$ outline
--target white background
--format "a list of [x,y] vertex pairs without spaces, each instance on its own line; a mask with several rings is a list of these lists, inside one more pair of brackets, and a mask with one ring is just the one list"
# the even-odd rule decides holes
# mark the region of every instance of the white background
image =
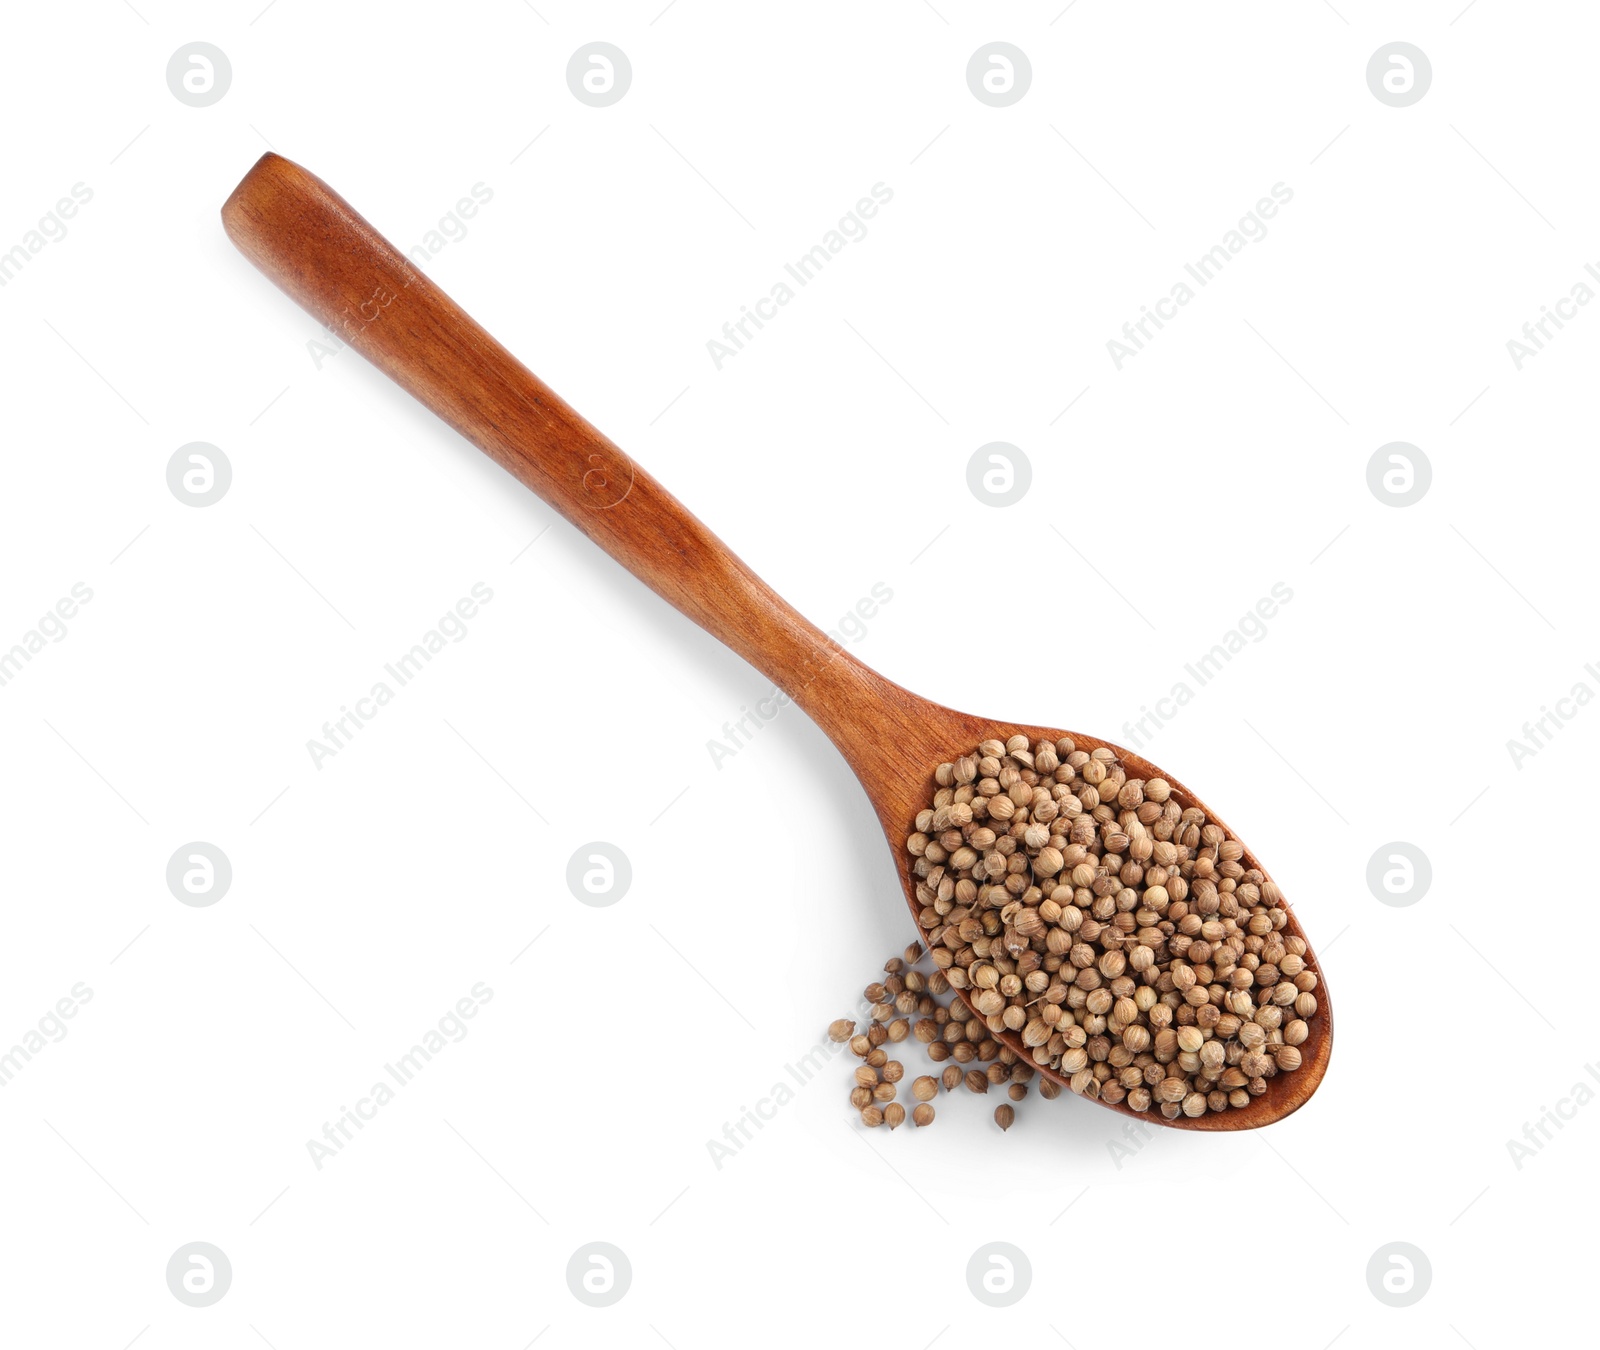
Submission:
[[[1330,4],[881,3],[349,4],[95,2],[7,7],[0,104],[8,136],[0,250],[20,242],[77,182],[93,199],[0,290],[5,439],[0,646],[10,648],[78,582],[94,597],[0,692],[4,866],[0,1047],[20,1042],[78,981],[93,997],[0,1091],[5,1339],[45,1346],[719,1346],[884,1335],[904,1344],[1235,1344],[1242,1329],[1294,1346],[1505,1345],[1588,1326],[1586,1244],[1561,1233],[1591,1202],[1600,1108],[1586,1108],[1518,1169],[1506,1145],[1599,1059],[1586,990],[1591,709],[1518,768],[1506,743],[1600,659],[1592,620],[1593,378],[1600,314],[1583,311],[1519,372],[1505,345],[1596,260],[1594,17],[1578,5]],[[417,243],[479,182],[493,198],[426,270],[825,628],[881,582],[894,594],[852,649],[898,682],[954,706],[1113,737],[1279,581],[1294,600],[1147,748],[1219,807],[1275,871],[1319,949],[1339,1017],[1332,1071],[1310,1105],[1270,1131],[1217,1137],[1158,1130],[1130,1158],[1112,1155],[1125,1119],[1078,1100],[1025,1100],[1008,1136],[972,1098],[941,1099],[935,1128],[866,1134],[846,1105],[849,1065],[833,1061],[720,1169],[706,1147],[814,1044],[911,928],[867,802],[824,737],[791,709],[718,769],[706,743],[769,687],[348,351],[315,364],[317,327],[231,249],[217,208],[269,144],[322,175],[403,248]],[[480,581],[494,601],[346,750],[315,768],[305,743]],[[880,181],[895,195],[851,247],[720,372],[704,345]],[[320,1171],[306,1144],[480,980],[494,992],[469,1029]],[[1268,230],[1121,371],[1105,345],[1280,181],[1294,193]],[[612,108],[586,107],[567,88],[567,58],[596,38],[628,53],[633,85]],[[593,839],[625,851],[634,881],[612,908],[580,906],[564,882],[568,858]],[[1034,483],[1015,507],[986,507],[965,486],[972,451],[998,439],[1023,448]],[[1392,39],[1420,45],[1434,68],[1426,97],[1397,110],[1368,91],[1367,59]],[[167,1291],[167,1258],[191,1240],[220,1246],[234,1269],[225,1298],[195,1310]],[[1028,53],[1032,86],[1011,108],[985,107],[965,83],[970,54],[995,39]],[[165,883],[168,858],[196,839],[226,852],[233,885],[212,907],[179,905]],[[197,510],[167,490],[166,463],[188,441],[221,446],[234,472],[225,498]],[[1365,883],[1369,857],[1395,839],[1427,854],[1433,887],[1412,907],[1380,905]],[[1372,452],[1396,439],[1422,447],[1434,480],[1418,505],[1392,508],[1366,486]],[[1007,1310],[968,1293],[968,1257],[994,1239],[1028,1253],[1033,1287]],[[568,1257],[596,1239],[628,1254],[632,1287],[606,1310],[568,1292]],[[232,86],[206,109],[168,92],[167,58],[194,39],[227,52]],[[1432,1287],[1404,1310],[1368,1291],[1368,1258],[1398,1240],[1428,1254]]]

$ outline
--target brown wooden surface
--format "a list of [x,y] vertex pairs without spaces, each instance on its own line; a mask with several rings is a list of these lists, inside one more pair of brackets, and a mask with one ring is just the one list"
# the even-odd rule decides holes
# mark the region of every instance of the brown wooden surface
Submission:
[[[1079,733],[980,719],[921,699],[862,664],[788,605],[672,496],[505,350],[322,181],[292,162],[269,152],[243,179],[222,209],[224,228],[243,253],[294,300],[536,493],[661,596],[773,680],[822,728],[844,755],[872,802],[890,845],[914,920],[919,908],[904,846],[917,812],[932,800],[934,767],[988,739],[1020,733],[1035,739],[1070,735],[1082,749],[1111,744]],[[1332,1008],[1324,981],[1299,1071],[1269,1079],[1268,1091],[1245,1108],[1167,1122],[1159,1113],[1108,1107],[1155,1124],[1195,1130],[1236,1130],[1266,1125],[1296,1110],[1320,1083],[1332,1050]],[[1169,773],[1113,745],[1130,777],[1165,777],[1182,805],[1210,810]],[[1031,1063],[1015,1033],[1002,1038]],[[1267,872],[1247,845],[1244,862]],[[1305,937],[1291,910],[1289,932]],[[1322,974],[1313,952],[1306,965]]]

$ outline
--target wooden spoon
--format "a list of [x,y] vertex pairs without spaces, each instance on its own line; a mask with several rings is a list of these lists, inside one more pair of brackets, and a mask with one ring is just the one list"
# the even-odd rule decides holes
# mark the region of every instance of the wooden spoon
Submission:
[[[321,180],[291,161],[269,152],[244,177],[221,210],[224,227],[241,252],[300,305],[537,494],[653,590],[771,679],[826,732],[851,766],[877,812],[914,918],[920,911],[905,845],[917,812],[932,800],[934,768],[986,740],[1022,734],[1034,741],[1069,735],[1082,750],[1111,744],[1093,737],[971,716],[918,697],[865,666],[788,605],[672,496],[513,357]],[[1325,983],[1298,1071],[1269,1078],[1266,1092],[1242,1108],[1167,1121],[1158,1113],[1111,1107],[1137,1119],[1188,1129],[1219,1131],[1253,1128],[1275,1122],[1303,1105],[1324,1076],[1332,1048],[1332,1011]],[[1196,805],[1221,826],[1214,812],[1174,778],[1134,753],[1110,745],[1131,778],[1165,777],[1181,805]],[[1029,1064],[1033,1058],[1013,1032],[1002,1037]],[[1305,937],[1291,912],[1287,932]],[[1265,868],[1246,850],[1247,867]]]

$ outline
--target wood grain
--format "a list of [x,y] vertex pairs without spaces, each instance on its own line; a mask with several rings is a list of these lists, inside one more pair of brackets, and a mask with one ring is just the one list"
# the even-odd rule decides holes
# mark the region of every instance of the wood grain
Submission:
[[[991,737],[1072,738],[1085,750],[1111,744],[1091,736],[973,717],[920,698],[868,668],[793,609],[655,480],[513,357],[325,183],[290,160],[268,153],[244,177],[221,210],[225,231],[250,261],[316,318],[531,489],[653,590],[771,679],[821,727],[845,757],[871,800],[890,847],[914,921],[919,908],[904,843],[918,811],[933,797],[933,767]],[[1255,1128],[1278,1120],[1300,1107],[1320,1083],[1331,1055],[1333,1014],[1325,980],[1299,1071],[1270,1079],[1267,1092],[1245,1108],[1167,1122],[1159,1113],[1107,1107],[1155,1124],[1201,1131]],[[1131,777],[1165,777],[1179,802],[1215,813],[1171,775],[1132,753],[1112,745]],[[1008,1032],[1006,1042],[1032,1062],[1017,1036]],[[1267,871],[1247,847],[1246,864]],[[1289,932],[1305,937],[1291,911]],[[1322,975],[1313,953],[1306,964]]]

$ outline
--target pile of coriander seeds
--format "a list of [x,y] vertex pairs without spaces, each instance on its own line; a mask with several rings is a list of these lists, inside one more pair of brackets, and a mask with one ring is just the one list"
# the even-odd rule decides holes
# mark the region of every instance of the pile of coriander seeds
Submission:
[[[977,1013],[960,1027],[981,1054],[1004,1029],[1017,1033],[1034,1061],[1063,1075],[1075,1093],[1172,1119],[1244,1107],[1278,1074],[1295,1072],[1317,1008],[1317,974],[1307,967],[1305,941],[1287,932],[1288,912],[1280,888],[1243,862],[1244,848],[1195,806],[1182,807],[1163,779],[1129,779],[1112,750],[1079,751],[1070,739],[1032,743],[1021,735],[986,742],[935,771],[935,793],[907,841],[920,916],[937,979],[968,994]],[[946,1023],[929,1030],[941,1040],[964,1005],[957,1001]],[[1015,1052],[1002,1045],[990,1056],[992,1070]]]
[[[896,1128],[907,1120],[907,1108],[897,1100],[905,1074],[904,1061],[891,1057],[904,1042],[920,1043],[929,1061],[946,1064],[939,1076],[917,1076],[908,1087],[914,1104],[908,1116],[918,1128],[933,1124],[939,1091],[985,1095],[991,1090],[1004,1091],[1009,1100],[996,1107],[992,1116],[1003,1131],[1015,1121],[1015,1103],[1025,1099],[1036,1071],[1010,1048],[993,1038],[983,1020],[953,994],[951,981],[941,968],[918,969],[927,953],[918,941],[884,964],[884,979],[868,985],[862,993],[869,1010],[863,1031],[850,1019],[838,1019],[827,1028],[831,1041],[848,1046],[861,1063],[856,1067],[849,1100],[865,1126]],[[1040,1077],[1039,1094],[1050,1100],[1060,1095],[1060,1084]]]

